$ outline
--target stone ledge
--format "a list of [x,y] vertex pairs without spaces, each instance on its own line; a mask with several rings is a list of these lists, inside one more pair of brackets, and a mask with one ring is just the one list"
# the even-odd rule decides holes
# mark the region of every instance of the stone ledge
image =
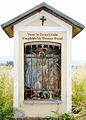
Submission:
[[23,103],[26,104],[30,104],[34,103],[32,104],[38,103],[36,104],[40,103],[38,104],[42,103],[41,104],[47,103],[51,104],[49,103],[54,104],[52,103],[57,104],[62,103],[62,101],[60,100],[46,100],[48,101],[42,100],[24,100]]

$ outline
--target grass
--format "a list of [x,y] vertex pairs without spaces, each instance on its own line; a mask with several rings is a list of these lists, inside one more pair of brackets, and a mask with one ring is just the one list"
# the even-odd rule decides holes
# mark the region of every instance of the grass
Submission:
[[[82,66],[78,67],[73,67],[72,70],[73,87],[73,113],[74,113],[77,120],[86,120],[86,67]],[[9,116],[10,118],[13,114],[13,69],[12,67],[0,66],[0,120],[7,120],[7,119],[9,120]]]
[[9,120],[13,113],[13,69],[8,67],[2,66],[0,66],[0,120]]
[[73,80],[73,111],[76,115],[77,117],[77,119],[82,120],[86,120],[86,67],[85,66],[81,66],[79,67],[73,67],[73,75],[72,73],[73,77],[72,76]]

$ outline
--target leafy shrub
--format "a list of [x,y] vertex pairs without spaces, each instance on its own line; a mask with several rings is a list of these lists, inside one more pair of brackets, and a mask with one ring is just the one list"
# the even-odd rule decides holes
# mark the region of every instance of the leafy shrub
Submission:
[[43,119],[46,120],[75,120],[74,116],[72,115],[68,115],[70,114],[65,113],[61,115],[60,115],[56,112],[52,112],[55,113],[57,117],[49,116],[46,118]]
[[63,114],[59,117],[63,119],[61,120],[75,120],[74,116],[72,115],[70,115],[65,113]]

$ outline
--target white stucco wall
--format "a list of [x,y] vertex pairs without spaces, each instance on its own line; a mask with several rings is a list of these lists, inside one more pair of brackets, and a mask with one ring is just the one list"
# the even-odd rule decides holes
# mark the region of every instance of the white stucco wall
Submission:
[[[14,40],[15,38],[14,47],[14,52],[15,57],[14,66],[14,78],[15,76],[14,83],[14,107],[16,107],[20,109],[24,110],[24,111],[27,116],[34,117],[41,117],[48,116],[52,114],[54,114],[50,111],[54,111],[58,109],[60,113],[71,112],[72,102],[72,91],[71,74],[71,47],[72,31],[72,27],[69,25],[65,23],[61,20],[60,20],[48,13],[44,11],[40,11],[42,12],[38,13],[27,19],[14,26]],[[27,31],[32,32],[38,31],[40,32],[44,31],[49,32],[55,31],[56,32],[62,35],[63,35],[63,40],[61,40],[51,41],[54,42],[61,43],[62,48],[61,55],[62,53],[61,59],[62,57],[61,66],[61,99],[62,103],[59,104],[55,103],[34,103],[25,104],[24,101],[24,43],[29,41],[23,41],[22,38],[22,34],[20,33],[23,33],[23,37]],[[50,23],[51,24],[49,27],[49,23],[47,24],[46,22],[46,26],[42,26],[38,25],[37,27],[36,21],[38,24],[39,17],[43,16],[43,15],[51,20]],[[32,22],[34,21],[36,26],[32,26],[31,22]],[[57,24],[57,26],[54,25]],[[29,25],[30,23],[30,27]],[[51,42],[50,40],[49,42]]]

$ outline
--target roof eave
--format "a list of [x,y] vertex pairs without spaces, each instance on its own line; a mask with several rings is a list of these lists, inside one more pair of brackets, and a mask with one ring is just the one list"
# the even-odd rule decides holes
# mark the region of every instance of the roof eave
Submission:
[[9,37],[13,37],[14,36],[10,36],[9,33],[6,32],[6,26],[7,27],[14,23],[15,23],[20,20],[23,20],[21,19],[28,15],[44,7],[45,8],[49,9],[49,10],[55,14],[57,14],[59,16],[73,25],[81,29],[79,31],[74,37],[81,31],[86,27],[82,24],[73,19],[62,13],[54,8],[43,2],[44,3],[42,3],[31,9],[20,15],[5,23],[1,25],[2,29],[5,31]]

